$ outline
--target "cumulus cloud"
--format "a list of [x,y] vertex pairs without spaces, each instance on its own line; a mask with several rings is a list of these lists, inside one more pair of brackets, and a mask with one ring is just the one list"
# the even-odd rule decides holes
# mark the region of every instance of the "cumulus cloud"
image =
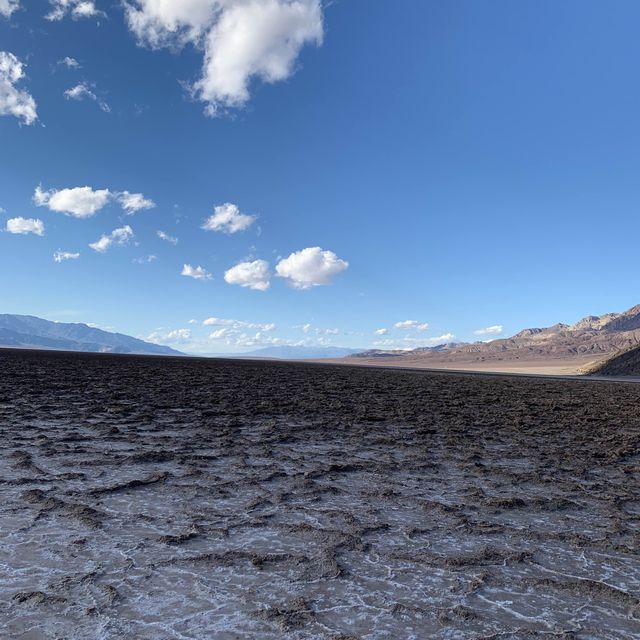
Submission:
[[157,236],[161,239],[174,245],[178,244],[178,238],[172,236],[168,234],[161,230],[157,230]]
[[33,200],[37,206],[46,206],[52,211],[63,213],[78,218],[87,218],[94,215],[108,203],[111,196],[109,189],[94,190],[88,186],[44,191],[40,185],[35,189]]
[[43,237],[45,229],[43,221],[38,219],[29,219],[22,217],[17,217],[7,220],[6,225],[6,232],[13,234],[19,234],[23,235],[30,234],[34,234]]
[[51,11],[45,15],[45,19],[52,21],[58,21],[69,15],[75,20],[86,18],[92,18],[106,15],[96,7],[95,3],[91,0],[49,0],[51,7]]
[[503,333],[503,325],[495,325],[475,330],[473,333],[480,336],[487,335],[498,335]]
[[4,51],[0,51],[0,115],[10,115],[19,119],[28,126],[37,120],[37,105],[32,96],[26,91],[18,89],[16,85],[25,77],[23,65],[17,57],[11,53]]
[[220,231],[230,234],[245,230],[255,221],[255,216],[243,214],[235,204],[225,203],[225,204],[214,207],[214,213],[203,223],[202,228],[208,231]]
[[181,275],[192,278],[198,280],[210,280],[212,277],[210,273],[205,269],[203,267],[199,266],[194,267],[189,264],[184,264],[181,273]]
[[225,281],[230,284],[261,291],[266,291],[270,286],[270,281],[271,275],[268,262],[264,260],[254,260],[256,261],[243,262],[236,265],[225,272],[224,277]]
[[113,192],[108,189],[95,190],[88,186],[63,189],[59,190],[53,189],[45,191],[40,184],[34,191],[33,202],[38,206],[47,206],[50,210],[79,218],[87,218],[93,216],[111,201],[115,200],[129,216],[140,210],[155,207],[155,203],[139,193],[119,192]]
[[384,328],[380,328],[382,329],[379,329],[374,332],[375,334],[380,336],[387,335],[388,333],[388,329]]
[[105,102],[97,97],[97,96],[89,87],[86,83],[80,83],[65,91],[64,95],[67,100],[73,100],[80,101],[87,99],[96,102],[102,111],[108,113],[112,112],[110,106]]
[[421,323],[415,320],[407,320],[403,321],[397,322],[393,325],[395,329],[411,330],[416,330],[421,332],[427,330],[429,326],[428,323]]
[[108,235],[102,235],[100,239],[93,243],[89,244],[90,248],[97,252],[102,253],[106,252],[112,245],[126,245],[134,236],[133,230],[130,226],[126,225],[122,227],[115,229]]
[[19,0],[0,0],[0,16],[7,18],[11,17],[12,13],[20,8]]
[[59,263],[70,260],[75,260],[80,257],[80,253],[76,252],[72,252],[57,250],[53,255],[54,262]]
[[258,323],[240,320],[211,317],[205,320],[203,325],[215,328],[209,334],[208,339],[215,342],[223,341],[225,344],[236,347],[252,347],[284,344],[286,341],[271,334],[276,328],[275,323]]
[[145,198],[143,194],[139,193],[131,193],[127,191],[123,191],[115,196],[126,214],[132,215],[139,211],[153,208],[157,205],[151,199]]
[[141,44],[146,44],[154,48],[166,46],[175,48],[189,42],[204,49],[204,59],[201,78],[191,88],[196,98],[206,103],[206,112],[213,117],[226,109],[241,107],[250,99],[251,82],[255,79],[270,84],[285,80],[293,74],[300,51],[307,44],[321,45],[324,36],[321,0],[171,0],[132,0],[125,4],[127,24]]
[[225,328],[231,331],[237,331],[250,329],[253,330],[259,330],[263,332],[270,332],[276,330],[276,325],[273,323],[255,323],[241,320],[229,319],[215,317],[211,317],[204,320],[202,324],[205,326],[216,326]]
[[333,277],[340,273],[348,268],[349,263],[339,258],[331,251],[323,250],[319,247],[310,247],[293,253],[285,259],[280,260],[276,266],[276,272],[278,276],[287,279],[293,288],[308,289],[312,287],[330,284]]
[[57,62],[58,65],[67,67],[69,69],[80,69],[81,65],[74,57],[66,56]]
[[157,329],[148,336],[146,338],[147,341],[157,344],[171,343],[178,344],[182,344],[191,340],[191,332],[187,329],[177,329],[173,330]]

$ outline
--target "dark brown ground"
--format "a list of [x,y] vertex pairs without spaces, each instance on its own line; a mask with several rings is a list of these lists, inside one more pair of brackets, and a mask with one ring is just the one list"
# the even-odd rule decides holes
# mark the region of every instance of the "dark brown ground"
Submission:
[[283,638],[451,639],[590,638],[630,639],[640,637],[640,385],[607,382],[432,373],[268,362],[176,359],[0,351],[0,637],[29,639],[56,638],[216,639]]

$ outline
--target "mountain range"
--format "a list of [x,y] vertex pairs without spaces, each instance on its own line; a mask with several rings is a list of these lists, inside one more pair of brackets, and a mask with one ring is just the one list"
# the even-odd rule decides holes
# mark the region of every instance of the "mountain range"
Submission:
[[0,314],[0,346],[19,348],[52,349],[74,351],[112,353],[148,354],[153,355],[184,355],[170,347],[154,344],[122,334],[109,332],[80,323],[63,323],[53,322],[33,316],[5,314]]
[[[144,354],[155,355],[186,355],[169,347],[147,342],[124,334],[108,332],[82,323],[69,323],[53,322],[33,316],[6,314],[0,314],[0,347],[47,349],[90,352]],[[341,358],[363,350],[334,347],[278,346],[265,348],[243,353],[227,353],[205,354],[205,357],[262,358],[285,359],[291,360],[306,359]],[[204,354],[193,354],[200,357]]]
[[[239,354],[208,354],[220,357],[266,358],[294,360],[299,359],[340,359],[345,362],[447,368],[478,368],[541,363],[568,363],[582,369],[587,369],[640,345],[640,304],[624,312],[586,317],[571,325],[560,323],[544,328],[527,328],[508,338],[497,339],[487,342],[451,343],[405,351],[393,350],[363,350],[338,347],[317,347],[289,346],[269,347]],[[0,314],[0,346],[23,348],[50,349],[93,352],[168,355],[176,356],[184,354],[167,346],[150,343],[124,334],[108,332],[85,324],[53,322],[32,316]]]
[[405,351],[370,350],[353,356],[349,360],[375,361],[379,363],[412,366],[450,365],[454,369],[457,365],[513,363],[544,361],[550,362],[557,361],[595,363],[627,350],[640,344],[640,304],[622,313],[610,313],[600,316],[588,316],[571,325],[560,323],[544,328],[527,328],[509,338],[497,339],[488,342],[454,343]]

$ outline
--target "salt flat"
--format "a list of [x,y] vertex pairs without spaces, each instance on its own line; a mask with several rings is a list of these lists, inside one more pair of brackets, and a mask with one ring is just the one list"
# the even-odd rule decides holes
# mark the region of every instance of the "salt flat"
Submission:
[[0,627],[8,638],[328,638],[531,638],[630,639],[640,637],[640,413],[640,386],[592,381],[474,375],[290,363],[67,354],[0,350],[0,568]]

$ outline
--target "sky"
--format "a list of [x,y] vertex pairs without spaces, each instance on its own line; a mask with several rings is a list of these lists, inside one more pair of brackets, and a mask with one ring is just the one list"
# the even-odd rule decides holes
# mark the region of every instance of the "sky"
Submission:
[[574,322],[585,315],[624,310],[640,301],[637,269],[640,199],[640,38],[640,4],[634,0],[519,0],[397,0],[393,3],[369,0],[0,0],[0,312],[30,314],[57,321],[86,322],[196,353],[239,352],[272,345],[337,345],[358,348],[405,348],[509,336],[525,327]]

